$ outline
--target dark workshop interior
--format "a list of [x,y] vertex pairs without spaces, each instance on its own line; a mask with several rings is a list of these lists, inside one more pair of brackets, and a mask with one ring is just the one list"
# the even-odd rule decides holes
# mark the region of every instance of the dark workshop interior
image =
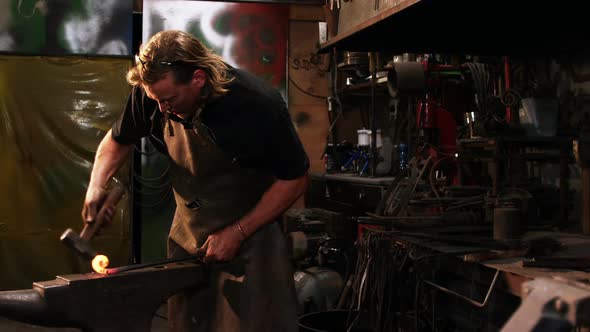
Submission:
[[281,216],[281,235],[287,243],[297,303],[297,329],[302,332],[590,331],[590,21],[581,1],[550,2],[494,0],[261,0],[207,1],[131,0],[0,0],[0,327],[0,331],[31,332],[168,331],[167,299],[179,291],[204,285],[211,269],[202,261],[167,257],[167,241],[176,207],[169,158],[146,139],[135,145],[111,184],[104,205],[115,211],[111,224],[83,224],[81,213],[98,145],[125,108],[131,88],[124,75],[135,64],[140,45],[162,30],[182,30],[195,36],[232,66],[251,72],[279,91],[286,103],[292,123],[309,159],[307,190]]

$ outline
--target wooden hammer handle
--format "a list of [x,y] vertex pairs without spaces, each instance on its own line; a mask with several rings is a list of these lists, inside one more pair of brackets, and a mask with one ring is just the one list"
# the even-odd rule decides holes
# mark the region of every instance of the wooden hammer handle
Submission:
[[124,193],[124,189],[119,185],[115,185],[110,191],[99,209],[94,221],[94,222],[86,224],[80,234],[80,238],[86,241],[88,241],[93,238],[96,233],[103,225],[105,221],[106,217],[106,210],[109,208],[115,208],[120,200]]

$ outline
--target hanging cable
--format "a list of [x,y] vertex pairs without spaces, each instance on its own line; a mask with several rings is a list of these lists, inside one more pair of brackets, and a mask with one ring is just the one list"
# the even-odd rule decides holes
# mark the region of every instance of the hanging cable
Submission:
[[300,86],[289,76],[289,82],[290,82],[299,90],[303,93],[312,97],[316,98],[320,98],[324,99],[328,97],[329,96],[324,96],[318,95],[311,93],[304,89]]

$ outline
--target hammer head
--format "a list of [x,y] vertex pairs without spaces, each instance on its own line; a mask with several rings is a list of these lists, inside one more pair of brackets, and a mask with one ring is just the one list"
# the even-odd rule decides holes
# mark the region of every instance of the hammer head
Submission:
[[83,257],[88,260],[92,260],[98,253],[84,240],[73,230],[69,228],[61,235],[60,240],[63,243],[68,247],[72,249],[78,253]]

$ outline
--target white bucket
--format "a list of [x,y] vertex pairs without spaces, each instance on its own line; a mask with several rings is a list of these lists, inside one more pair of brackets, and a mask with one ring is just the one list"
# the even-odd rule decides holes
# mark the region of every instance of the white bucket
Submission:
[[[372,131],[367,129],[358,129],[357,132],[358,146],[362,146],[369,147],[373,144],[370,143],[372,142],[371,135]],[[379,128],[377,131],[376,143],[377,147],[378,148],[382,146],[382,142],[381,131]]]

